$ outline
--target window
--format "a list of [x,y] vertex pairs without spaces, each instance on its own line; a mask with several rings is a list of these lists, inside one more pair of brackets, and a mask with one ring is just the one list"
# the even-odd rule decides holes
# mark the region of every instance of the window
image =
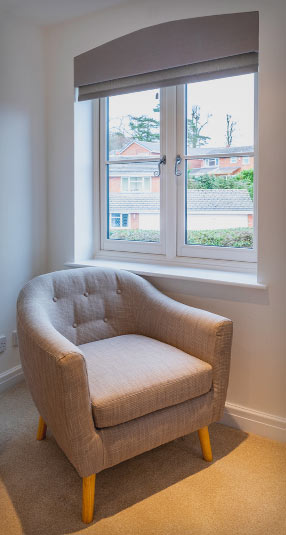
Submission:
[[129,219],[129,215],[127,214],[115,213],[111,213],[110,216],[111,220],[110,224],[112,228],[128,228],[129,224],[128,223]]
[[[173,260],[196,258],[234,260],[256,262],[256,227],[254,166],[254,132],[256,97],[256,74],[248,74],[191,83],[179,86],[119,95],[100,100],[100,220],[101,236],[98,250],[151,254],[160,259]],[[247,170],[239,166],[238,159],[249,166]],[[238,163],[235,167],[229,164]]]
[[213,167],[218,166],[219,162],[219,159],[217,158],[209,158],[211,159],[206,159],[205,162],[205,166],[208,167]]
[[121,191],[124,192],[150,192],[151,190],[151,177],[126,177],[122,176],[121,181]]

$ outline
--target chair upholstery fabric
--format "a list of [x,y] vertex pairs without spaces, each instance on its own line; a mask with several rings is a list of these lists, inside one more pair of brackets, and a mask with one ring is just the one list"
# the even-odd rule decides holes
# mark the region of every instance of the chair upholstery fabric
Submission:
[[[57,442],[81,477],[85,477],[152,448],[204,426],[220,418],[223,412],[228,382],[232,333],[232,322],[226,318],[179,303],[166,296],[140,277],[122,270],[95,268],[80,268],[51,273],[37,277],[25,285],[19,296],[17,310],[19,346],[24,374],[36,406],[52,432]],[[159,409],[126,422],[98,429],[94,424],[88,373],[82,345],[126,335],[144,336],[171,346],[209,365],[212,370],[212,386],[209,392],[176,404]]]
[[174,347],[151,338],[138,335],[124,335],[78,346],[84,354],[87,367],[90,395],[94,420],[97,428],[101,428],[113,426],[123,423],[164,408],[178,404],[204,394],[211,389],[212,381],[212,368],[209,364]]

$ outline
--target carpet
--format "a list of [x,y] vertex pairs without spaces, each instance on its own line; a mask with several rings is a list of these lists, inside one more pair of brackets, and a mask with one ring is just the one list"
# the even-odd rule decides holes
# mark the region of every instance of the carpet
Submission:
[[285,445],[218,424],[209,427],[214,459],[213,463],[209,464],[202,460],[200,446],[197,433],[193,433],[102,472],[97,476],[95,502],[96,510],[94,523],[87,526],[81,523],[81,480],[48,431],[46,441],[40,442],[35,441],[38,415],[24,381],[0,396],[0,535],[62,535],[66,534],[101,535],[286,535],[285,507],[286,503],[286,449]]

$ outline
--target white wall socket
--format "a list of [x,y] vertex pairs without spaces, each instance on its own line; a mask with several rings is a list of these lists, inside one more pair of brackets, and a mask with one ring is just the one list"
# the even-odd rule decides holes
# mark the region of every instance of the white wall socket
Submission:
[[4,336],[0,336],[0,353],[5,351],[7,347],[7,343],[6,336],[2,335]]
[[12,332],[12,342],[13,346],[16,346],[17,348],[18,344],[18,338],[17,331],[15,330],[13,331]]

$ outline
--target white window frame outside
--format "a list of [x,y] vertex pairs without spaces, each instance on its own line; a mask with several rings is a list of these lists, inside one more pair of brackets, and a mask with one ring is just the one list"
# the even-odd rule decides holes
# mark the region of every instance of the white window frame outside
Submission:
[[243,156],[242,159],[242,164],[246,165],[249,164],[249,156]]
[[[212,158],[206,158],[205,161],[205,167],[209,167],[210,168],[215,167],[219,165],[219,158],[215,157],[210,157]],[[214,160],[215,163],[210,165],[210,161],[213,160]],[[192,159],[196,159],[198,158],[194,158]]]
[[[94,190],[95,200],[95,257],[100,258],[123,258],[122,252],[125,258],[132,260],[183,265],[199,265],[223,269],[241,270],[244,264],[244,270],[254,271],[256,265],[257,257],[257,123],[258,101],[258,74],[254,74],[254,152],[247,156],[254,156],[254,188],[253,211],[253,249],[192,245],[185,245],[185,215],[181,209],[185,204],[185,188],[184,175],[185,161],[189,159],[207,159],[201,155],[193,157],[184,155],[184,126],[185,86],[162,88],[160,92],[160,103],[161,111],[160,126],[161,156],[167,153],[167,160],[166,165],[161,165],[160,186],[160,224],[161,234],[159,243],[118,240],[107,239],[107,203],[105,167],[107,161],[105,156],[106,124],[106,98],[94,103],[95,145],[95,186]],[[177,154],[181,154],[182,160],[180,167],[183,176],[176,177],[174,173],[175,159]],[[228,154],[221,154],[217,157],[234,157],[229,151]],[[144,161],[154,161],[154,157],[147,158],[143,157]],[[236,152],[235,157],[244,155]],[[131,164],[133,159],[128,158]],[[175,132],[171,137],[170,132]],[[98,133],[98,123],[100,127]]]
[[[110,212],[110,226],[111,228],[116,230],[117,229],[121,230],[122,229],[130,229],[130,213],[124,212],[123,213],[117,212]],[[120,220],[120,226],[113,226],[112,223],[112,216],[115,214],[119,214]],[[127,215],[127,222],[128,222],[127,226],[123,226],[122,223],[123,215]]]
[[237,163],[238,158],[236,157],[231,157],[230,159],[231,163]]
[[140,175],[139,173],[135,175],[137,176],[127,175],[122,175],[121,178],[121,192],[123,192],[122,184],[123,180],[124,179],[128,179],[128,190],[125,192],[124,193],[132,192],[130,185],[131,180],[136,178],[137,179],[142,179],[142,183],[144,183],[144,179],[149,178],[149,186],[150,184],[149,190],[145,190],[143,186],[143,188],[142,191],[137,191],[137,193],[151,193],[152,189],[152,176],[149,176],[145,174]]

